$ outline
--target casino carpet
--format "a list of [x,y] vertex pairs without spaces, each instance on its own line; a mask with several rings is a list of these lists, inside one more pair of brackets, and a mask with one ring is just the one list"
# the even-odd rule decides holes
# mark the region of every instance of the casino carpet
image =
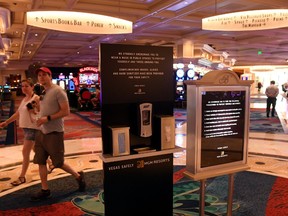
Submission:
[[[270,118],[266,118],[266,114],[264,109],[259,109],[251,108],[250,111],[250,131],[253,132],[279,133],[284,133],[281,123],[278,117]],[[80,111],[82,112],[75,112],[76,115],[87,121],[92,123],[92,124],[101,126],[101,112],[97,111],[84,111],[86,112]],[[176,126],[180,126],[187,122],[187,113],[186,109],[174,109],[174,113],[175,121]]]
[[[284,133],[281,123],[278,117],[274,117],[267,118],[266,115],[265,109],[261,109],[251,108],[250,111],[250,131],[253,132],[275,133]],[[175,109],[174,112],[175,120],[176,124],[184,124],[187,120],[187,114],[185,109]],[[277,112],[276,115],[277,116]]]
[[[15,124],[11,123],[13,124],[9,124],[7,127],[1,128],[0,139],[0,145],[3,144],[14,144],[15,142],[14,136],[15,130]],[[14,109],[15,105],[14,101],[8,100],[10,101],[1,101],[1,110],[0,121],[2,122],[6,120],[14,113]]]
[[[101,112],[99,111],[74,111],[73,113],[80,117],[84,120],[96,125],[101,126]],[[182,109],[174,109],[174,113],[175,121],[176,125],[181,125],[185,123],[187,119],[187,114],[186,110]]]
[[[77,186],[74,179],[71,176],[65,177],[60,176],[56,179],[50,180],[49,183],[53,196],[51,199],[40,202],[29,202],[30,195],[39,189],[40,184],[32,185],[1,197],[0,206],[0,216],[13,215],[17,216],[36,215],[55,215],[59,216],[88,215],[104,216],[104,210],[103,174],[102,170],[92,171],[86,171],[87,188],[86,192],[77,192]],[[288,183],[288,179],[279,177],[255,173],[246,171],[235,174],[233,202],[233,216],[283,216],[288,215],[288,191],[287,187]],[[199,182],[196,182],[183,176],[184,166],[174,166],[174,195],[173,200],[174,216],[194,216],[199,215]],[[227,196],[228,180],[227,176],[220,176],[220,177],[208,179],[206,183],[205,211],[205,215],[215,216],[224,215],[227,207]],[[86,136],[94,132],[93,137],[95,137],[95,126],[101,137],[101,129],[99,126],[101,113],[92,111],[94,112],[85,112],[73,113],[65,121],[68,126],[67,131],[67,139],[80,136],[82,132]],[[182,124],[186,122],[187,115],[185,110],[175,109],[174,114],[176,120],[176,124]],[[87,124],[84,130],[80,130],[85,121]],[[151,212],[151,216],[157,215],[157,212]],[[90,127],[92,131],[86,132]],[[260,109],[256,113],[263,112]],[[253,117],[250,124],[253,124]]]
[[[83,119],[79,114],[71,113],[70,112],[70,116],[65,117],[64,122],[65,129],[64,138],[65,140],[69,140],[85,138],[90,138],[101,137],[101,127],[92,121],[89,121],[85,119],[83,121]],[[22,145],[23,141],[23,131],[21,128],[17,127],[17,143]]]
[[280,121],[277,114],[276,112],[276,117],[272,117],[268,118],[266,117],[266,113],[265,109],[261,109],[251,108],[250,111],[250,131],[255,132],[277,133],[284,133],[284,131]]
[[[86,137],[101,137],[101,111],[71,111],[71,114],[65,118],[65,128],[66,132],[65,135],[65,139],[72,139]],[[278,117],[272,118],[267,118],[266,114],[264,109],[250,108],[250,131],[253,132],[279,133],[284,133],[281,123]],[[187,120],[187,114],[186,109],[174,109],[174,114],[176,127],[184,124]],[[17,141],[18,145],[23,143],[23,131],[17,126]],[[6,138],[6,130],[1,132],[2,140]]]
[[[103,170],[96,171],[86,172],[87,188],[86,192],[77,192],[77,186],[75,180],[70,176],[49,181],[50,188],[53,193],[52,198],[44,201],[36,202],[29,201],[29,196],[39,189],[40,185],[35,185],[20,190],[2,197],[0,203],[1,209],[0,216],[8,215],[14,216],[39,215],[43,216],[50,215],[64,216],[83,215],[91,215],[104,216],[104,202],[103,202],[105,191],[103,193]],[[288,188],[287,190],[288,179],[260,174],[246,171],[235,174],[234,183],[233,208],[233,216],[280,216],[288,215]],[[191,180],[183,175],[184,166],[174,166],[174,173],[173,198],[173,208],[174,216],[199,216],[199,191],[200,187],[199,182]],[[205,208],[205,215],[214,216],[225,215],[227,204],[228,176],[222,176],[206,180]],[[148,216],[157,216],[157,209]],[[129,202],[127,202],[127,208],[129,208]]]
[[101,126],[101,112],[99,111],[74,111],[73,113],[78,116],[87,121],[95,125],[100,126]]

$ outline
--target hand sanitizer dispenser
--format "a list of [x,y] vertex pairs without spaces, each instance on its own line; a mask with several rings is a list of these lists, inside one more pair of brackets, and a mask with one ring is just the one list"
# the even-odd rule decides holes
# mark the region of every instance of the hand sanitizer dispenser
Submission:
[[138,120],[139,132],[141,137],[150,137],[152,134],[152,104],[150,103],[143,103],[139,105],[139,115]]

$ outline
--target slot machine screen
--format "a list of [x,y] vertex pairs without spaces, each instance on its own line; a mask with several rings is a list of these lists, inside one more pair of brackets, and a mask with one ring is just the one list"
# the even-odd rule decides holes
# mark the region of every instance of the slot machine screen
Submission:
[[65,90],[66,88],[66,82],[64,80],[60,80],[59,82],[59,86]]
[[68,83],[69,83],[68,86],[70,92],[74,92],[75,90],[75,85],[73,81],[71,80],[69,80]]
[[79,82],[81,86],[81,84],[85,84],[89,85],[97,83],[98,79],[98,74],[96,73],[79,73]]
[[64,80],[65,79],[65,75],[64,75],[61,73],[58,77],[59,79],[63,79]]
[[6,93],[10,92],[10,90],[11,86],[7,85],[5,85],[4,88],[4,92]]
[[192,79],[193,79],[193,78],[195,75],[195,71],[193,69],[189,69],[187,72],[187,80]]
[[178,81],[184,80],[184,74],[185,74],[183,69],[178,69],[176,72],[176,76],[177,74],[176,79],[176,80],[180,80]]

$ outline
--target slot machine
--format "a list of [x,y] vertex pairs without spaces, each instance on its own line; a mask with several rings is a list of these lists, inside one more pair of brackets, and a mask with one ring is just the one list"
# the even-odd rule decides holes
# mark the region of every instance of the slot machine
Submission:
[[195,71],[194,68],[195,70],[195,65],[191,63],[188,65],[188,69],[186,73],[186,80],[193,80],[195,75]]
[[175,76],[176,82],[176,101],[180,101],[185,100],[185,95],[184,82],[185,78],[184,65],[183,63],[179,63],[176,65],[177,69],[175,73],[176,73],[176,78]]
[[60,73],[58,77],[57,83],[62,89],[66,90],[67,86],[66,79],[65,80],[65,75],[62,74],[64,73]]
[[100,78],[98,69],[95,67],[83,67],[85,68],[81,68],[78,74],[79,85],[80,89],[85,84],[88,88],[90,92],[95,92],[96,90],[96,85],[100,83]]

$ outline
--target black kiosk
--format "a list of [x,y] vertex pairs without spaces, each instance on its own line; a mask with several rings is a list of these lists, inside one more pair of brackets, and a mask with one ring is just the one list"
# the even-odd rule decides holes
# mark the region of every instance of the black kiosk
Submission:
[[173,62],[173,49],[168,47],[141,46],[114,44],[101,44],[100,50],[101,92],[102,141],[103,153],[101,157],[103,161],[104,178],[105,216],[118,215],[157,215],[173,215],[173,153],[182,149],[175,147],[175,120],[173,116],[174,91],[173,87],[174,79],[172,68]]

